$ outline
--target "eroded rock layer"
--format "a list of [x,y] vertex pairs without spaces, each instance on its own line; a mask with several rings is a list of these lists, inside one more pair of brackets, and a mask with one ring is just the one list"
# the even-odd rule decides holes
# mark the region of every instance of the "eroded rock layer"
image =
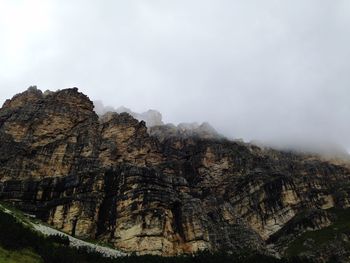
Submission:
[[283,240],[279,239],[278,233],[289,231],[288,236],[298,222],[297,217],[311,210],[307,228],[319,229],[330,224],[326,209],[334,207],[345,208],[350,206],[349,197],[350,172],[348,168],[307,156],[261,148],[220,138],[193,136],[175,136],[163,133],[161,127],[150,137],[144,122],[139,122],[127,113],[109,114],[99,118],[94,111],[92,102],[75,88],[47,93],[32,88],[6,101],[0,111],[0,199],[12,202],[25,211],[35,215],[60,230],[79,237],[103,240],[124,251],[131,252],[170,255],[195,252],[199,250],[228,250],[249,249],[267,253],[267,244],[277,244],[283,251]]

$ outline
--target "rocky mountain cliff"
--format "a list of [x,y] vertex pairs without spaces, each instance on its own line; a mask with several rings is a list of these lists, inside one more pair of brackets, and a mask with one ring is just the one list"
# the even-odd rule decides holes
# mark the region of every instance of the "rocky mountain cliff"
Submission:
[[[93,103],[75,88],[46,93],[31,88],[7,101],[0,110],[0,199],[11,202],[24,211],[34,215],[58,229],[78,237],[102,240],[123,251],[150,254],[172,255],[195,252],[199,250],[253,251],[283,255],[290,244],[305,231],[321,229],[332,224],[335,219],[332,209],[347,209],[350,205],[350,169],[343,165],[304,155],[267,149],[200,133],[180,134],[163,125],[148,132],[144,122],[139,122],[127,113],[114,113],[99,117],[94,111]],[[338,252],[343,256],[349,252],[345,250]],[[202,127],[204,131],[210,131],[210,127]]]

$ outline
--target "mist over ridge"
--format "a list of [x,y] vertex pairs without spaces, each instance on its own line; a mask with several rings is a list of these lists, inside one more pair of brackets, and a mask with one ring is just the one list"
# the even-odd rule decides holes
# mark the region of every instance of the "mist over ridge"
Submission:
[[54,90],[76,86],[93,100],[100,100],[117,108],[123,104],[134,112],[145,112],[149,109],[155,109],[163,114],[163,123],[175,123],[208,122],[220,133],[230,138],[241,138],[247,142],[255,140],[279,146],[312,144],[320,148],[341,147],[350,150],[350,126],[348,120],[350,113],[349,63],[350,59],[350,37],[349,1],[341,0],[331,1],[257,1],[181,1],[172,3],[139,1],[117,2],[108,0],[103,4],[90,0],[82,0],[72,3],[65,1],[37,0],[34,6],[30,0],[16,1],[5,0],[0,3],[0,27],[2,34],[0,48],[0,102],[36,83],[40,88]]
[[[206,138],[224,138],[239,142],[252,144],[264,148],[271,148],[284,151],[292,151],[309,154],[318,154],[329,159],[338,159],[348,161],[350,160],[350,156],[345,146],[334,141],[321,140],[317,137],[308,137],[303,134],[299,137],[284,136],[287,134],[281,134],[272,139],[254,139],[248,140],[231,134],[222,129],[216,127],[207,121],[200,123],[195,120],[187,122],[180,122],[176,123],[168,122],[164,122],[162,113],[154,109],[150,109],[140,113],[135,112],[124,106],[115,107],[111,106],[107,106],[100,100],[93,100],[94,110],[100,117],[115,113],[128,113],[136,119],[140,121],[145,121],[148,131],[152,135],[160,136],[158,135],[165,132],[173,136],[199,136]],[[37,92],[41,93],[45,96],[61,90],[61,89],[54,91],[47,90],[43,92],[35,86],[31,86],[24,92]],[[12,97],[20,96],[20,92]]]
[[[300,152],[321,154],[323,156],[331,158],[339,158],[349,160],[350,156],[345,147],[334,142],[320,141],[316,138],[285,138],[281,137],[274,140],[261,141],[257,140],[246,141],[247,142],[262,147],[271,147],[275,149]],[[153,109],[140,113],[133,112],[132,110],[124,106],[121,106],[117,108],[110,106],[105,106],[102,101],[98,100],[93,102],[95,107],[94,109],[99,116],[113,112],[120,113],[124,112],[128,113],[140,121],[143,120],[148,128],[165,125],[185,131],[185,130],[189,131],[203,128],[219,137],[224,136],[232,140],[240,141],[244,141],[242,138],[236,138],[230,134],[226,134],[219,132],[207,122],[200,124],[195,121],[186,123],[182,122],[178,123],[164,123],[162,114],[158,111]]]

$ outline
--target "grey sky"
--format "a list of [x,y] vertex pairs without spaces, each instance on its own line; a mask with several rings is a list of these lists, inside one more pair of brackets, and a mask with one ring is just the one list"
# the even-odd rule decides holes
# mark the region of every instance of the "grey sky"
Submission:
[[299,141],[334,142],[350,148],[350,1],[324,0],[214,0],[152,0],[126,1],[108,0],[0,0],[0,102],[34,84],[43,90],[53,90],[76,86],[94,100],[103,100],[104,104],[116,107],[123,105],[139,112],[152,108],[161,111],[166,122],[208,121],[221,132],[231,137],[286,143]]

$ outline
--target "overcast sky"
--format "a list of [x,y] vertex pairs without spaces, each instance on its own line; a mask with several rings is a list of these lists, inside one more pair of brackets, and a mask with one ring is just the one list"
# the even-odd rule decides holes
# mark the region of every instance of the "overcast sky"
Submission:
[[0,103],[31,85],[36,85],[43,90],[54,90],[76,86],[93,100],[102,100],[104,104],[116,107],[123,105],[139,113],[148,109],[157,109],[162,113],[165,122],[208,121],[223,134],[248,141],[253,139],[286,143],[297,141],[334,142],[350,148],[350,0],[239,0],[134,0],[0,0]]

